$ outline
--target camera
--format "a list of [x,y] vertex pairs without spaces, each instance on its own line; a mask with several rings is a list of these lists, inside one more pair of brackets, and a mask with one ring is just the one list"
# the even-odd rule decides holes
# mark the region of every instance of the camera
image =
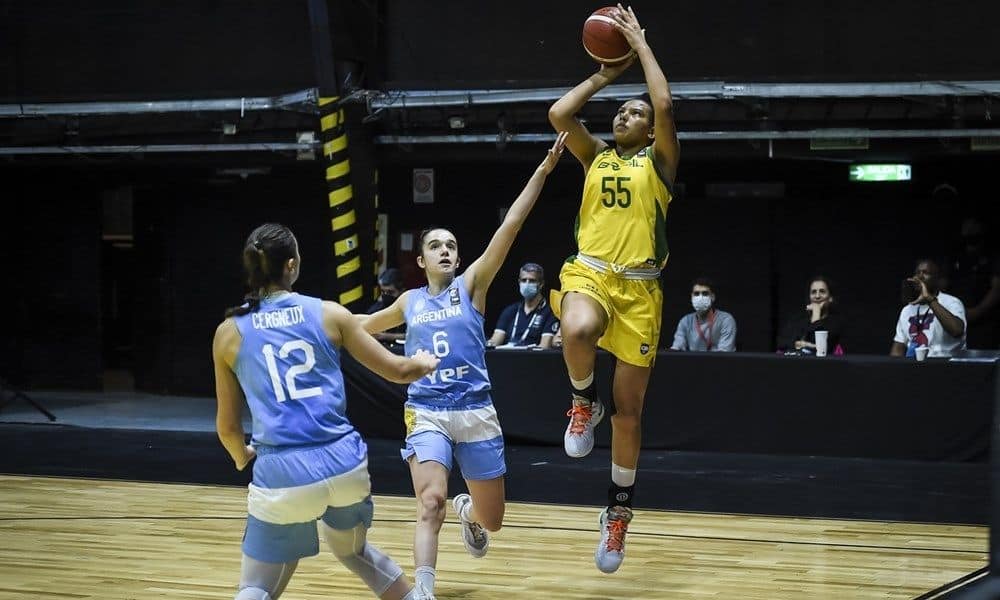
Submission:
[[901,288],[901,297],[903,302],[908,304],[913,302],[919,298],[921,294],[921,287],[920,283],[907,278],[902,281]]

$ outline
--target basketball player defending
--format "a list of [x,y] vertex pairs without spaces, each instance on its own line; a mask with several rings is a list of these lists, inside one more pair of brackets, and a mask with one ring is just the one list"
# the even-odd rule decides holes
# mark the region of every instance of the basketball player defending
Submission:
[[[586,171],[577,235],[578,253],[564,264],[560,274],[561,290],[551,292],[551,306],[561,320],[564,355],[572,388],[572,405],[564,438],[566,453],[572,457],[585,457],[594,447],[594,430],[606,410],[595,394],[594,373],[596,346],[604,348],[617,358],[613,382],[612,459],[608,507],[601,515],[601,539],[594,558],[598,569],[609,574],[617,570],[623,560],[625,536],[632,514],[633,490],[641,439],[641,412],[660,333],[662,297],[659,274],[669,255],[665,234],[665,220],[679,158],[679,151],[669,85],[648,44],[634,12],[619,5],[614,22],[636,53],[632,59],[618,66],[604,66],[552,105],[548,117],[555,130],[568,132],[567,146]],[[594,94],[612,82],[637,59],[642,65],[650,98],[625,101],[613,119],[614,148],[591,134],[575,116]]]
[[439,532],[444,520],[449,474],[454,460],[458,463],[470,493],[456,495],[452,505],[462,524],[462,537],[465,548],[473,557],[484,557],[489,547],[488,531],[500,530],[505,510],[505,454],[501,428],[490,394],[491,385],[485,363],[486,340],[483,325],[487,292],[516,236],[535,203],[547,177],[555,167],[563,151],[566,134],[561,133],[512,205],[482,255],[458,275],[460,262],[455,234],[444,228],[431,228],[420,233],[417,263],[424,271],[429,285],[404,292],[392,305],[371,315],[357,315],[369,333],[384,331],[406,322],[406,353],[428,350],[441,360],[438,368],[410,385],[405,409],[406,443],[401,456],[409,465],[418,508],[414,542],[414,556],[417,598],[433,599]]
[[[396,357],[364,331],[344,306],[292,292],[302,263],[296,238],[288,228],[269,222],[252,231],[244,246],[243,260],[250,292],[242,305],[226,310],[226,319],[218,326],[212,346],[218,406],[216,426],[219,438],[240,471],[256,458],[248,494],[248,515],[242,544],[243,552],[239,589],[235,600],[278,600],[302,558],[317,554],[320,532],[336,558],[363,581],[380,600],[414,600],[419,598],[396,562],[366,540],[373,514],[366,444],[347,418],[343,376],[340,367],[341,348],[346,348],[359,362],[390,380],[411,383],[436,369],[440,360],[426,352],[417,352],[412,358]],[[246,401],[253,420],[252,445],[246,445],[240,410]]]

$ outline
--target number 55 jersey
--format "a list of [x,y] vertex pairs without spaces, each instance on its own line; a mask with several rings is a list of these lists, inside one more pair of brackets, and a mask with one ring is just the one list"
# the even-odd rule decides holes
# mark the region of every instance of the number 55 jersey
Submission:
[[614,148],[607,148],[596,156],[586,174],[581,205],[576,225],[576,240],[580,254],[586,255],[622,269],[649,268],[662,270],[668,255],[665,225],[665,219],[672,196],[666,179],[660,176],[651,154],[651,148],[646,147],[630,158],[622,158]]

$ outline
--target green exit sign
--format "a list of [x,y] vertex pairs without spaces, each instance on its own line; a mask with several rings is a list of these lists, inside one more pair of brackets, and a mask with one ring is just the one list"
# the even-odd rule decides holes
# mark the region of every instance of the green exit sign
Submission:
[[911,166],[907,164],[858,164],[850,166],[849,180],[866,182],[875,181],[909,181],[911,178]]

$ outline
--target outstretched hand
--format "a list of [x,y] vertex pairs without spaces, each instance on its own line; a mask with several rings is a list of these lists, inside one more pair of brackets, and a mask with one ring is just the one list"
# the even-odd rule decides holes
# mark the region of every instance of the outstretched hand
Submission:
[[645,32],[641,27],[633,10],[630,5],[626,10],[619,2],[617,12],[611,12],[611,16],[614,20],[616,29],[621,33],[632,48],[636,49],[645,44]]
[[566,140],[568,136],[568,132],[562,130],[558,135],[556,140],[551,148],[547,151],[547,155],[538,168],[543,170],[546,175],[552,172],[556,165],[564,150]]

